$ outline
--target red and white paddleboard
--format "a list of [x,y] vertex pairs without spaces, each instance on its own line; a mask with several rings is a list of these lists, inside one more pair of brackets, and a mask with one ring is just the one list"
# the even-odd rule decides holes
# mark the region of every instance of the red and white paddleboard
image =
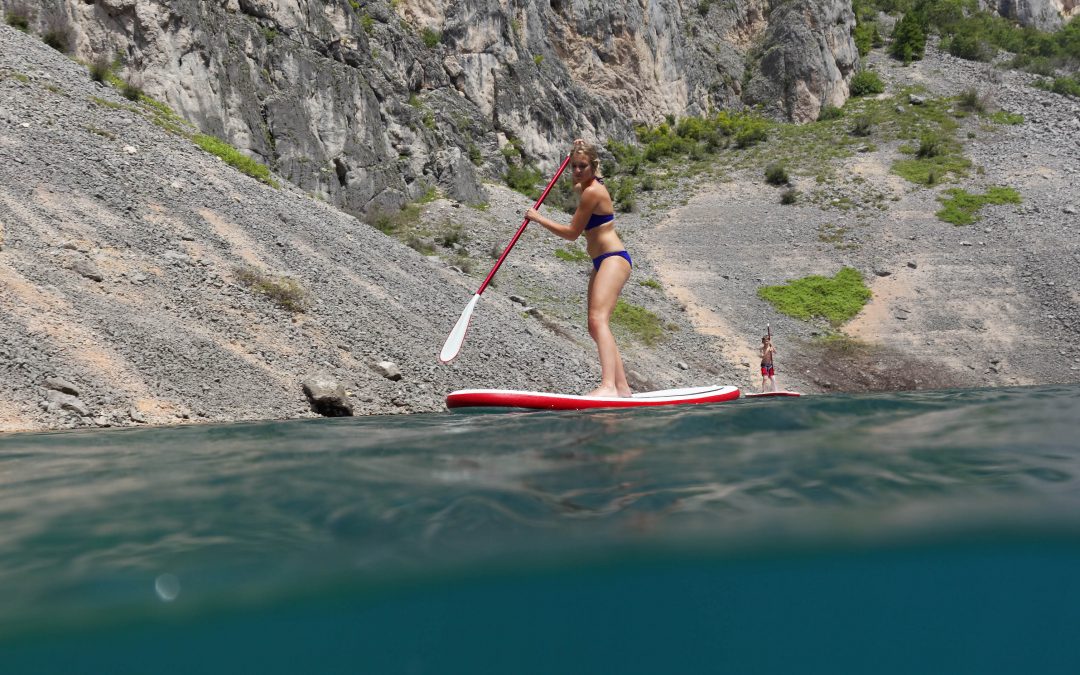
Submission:
[[733,386],[705,386],[699,387],[656,391],[636,394],[630,397],[591,397],[575,395],[509,390],[476,389],[455,391],[447,395],[446,404],[449,409],[456,410],[471,408],[558,410],[579,410],[603,408],[627,408],[653,406],[712,403],[735,400],[740,396],[740,390]]
[[798,397],[803,395],[801,393],[792,391],[781,390],[779,391],[774,391],[754,393],[748,393],[742,395],[749,398],[752,397]]

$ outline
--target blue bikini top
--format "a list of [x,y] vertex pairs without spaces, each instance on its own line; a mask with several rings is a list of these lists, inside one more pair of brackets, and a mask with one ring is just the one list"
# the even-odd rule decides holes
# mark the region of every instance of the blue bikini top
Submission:
[[588,222],[584,229],[589,230],[614,220],[614,214],[592,214],[590,217]]

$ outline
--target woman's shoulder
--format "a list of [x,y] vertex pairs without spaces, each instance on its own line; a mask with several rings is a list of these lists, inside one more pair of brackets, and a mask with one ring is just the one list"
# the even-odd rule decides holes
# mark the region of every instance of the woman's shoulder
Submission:
[[591,184],[583,191],[582,196],[585,197],[590,197],[597,204],[610,199],[610,195],[606,186],[598,180],[593,180]]

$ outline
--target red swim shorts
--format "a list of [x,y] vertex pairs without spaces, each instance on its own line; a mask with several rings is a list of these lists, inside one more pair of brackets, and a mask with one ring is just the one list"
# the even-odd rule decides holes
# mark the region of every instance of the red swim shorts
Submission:
[[775,369],[773,365],[761,365],[761,374],[764,378],[765,376],[772,377],[775,375]]

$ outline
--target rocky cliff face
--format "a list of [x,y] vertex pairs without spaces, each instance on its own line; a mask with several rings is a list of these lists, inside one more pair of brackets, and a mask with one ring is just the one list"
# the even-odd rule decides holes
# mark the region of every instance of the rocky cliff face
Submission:
[[982,5],[1004,17],[1012,19],[1025,26],[1029,26],[1043,30],[1055,30],[1061,27],[1064,21],[1080,13],[1080,0],[982,0]]
[[[84,61],[115,53],[122,59],[122,76],[169,105],[205,132],[220,136],[306,191],[359,215],[394,208],[434,187],[465,203],[483,200],[481,182],[504,174],[507,162],[499,149],[512,139],[527,162],[545,165],[557,160],[570,137],[629,139],[634,123],[752,104],[799,121],[813,119],[823,103],[841,104],[847,95],[846,80],[855,65],[850,0],[737,0],[733,2],[658,0],[611,3],[586,0],[102,0],[42,0],[36,22],[60,15],[71,27],[75,55]],[[12,6],[19,0],[0,0],[0,6]]]

